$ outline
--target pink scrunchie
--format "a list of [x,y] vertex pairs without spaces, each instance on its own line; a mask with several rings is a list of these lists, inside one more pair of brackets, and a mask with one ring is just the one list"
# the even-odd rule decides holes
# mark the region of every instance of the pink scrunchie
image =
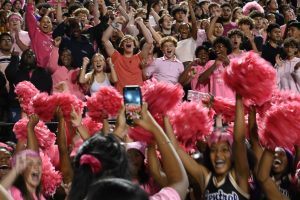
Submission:
[[91,169],[94,174],[99,172],[100,171],[102,166],[101,163],[95,156],[87,154],[83,154],[80,159],[80,165],[84,165],[85,164],[90,165]]

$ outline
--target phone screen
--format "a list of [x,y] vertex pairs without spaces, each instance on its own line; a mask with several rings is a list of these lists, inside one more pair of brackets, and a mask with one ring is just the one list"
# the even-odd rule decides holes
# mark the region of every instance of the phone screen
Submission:
[[133,120],[136,119],[140,119],[141,115],[142,98],[140,86],[125,86],[123,90],[124,101],[125,109],[125,115],[127,124],[132,125],[133,125]]

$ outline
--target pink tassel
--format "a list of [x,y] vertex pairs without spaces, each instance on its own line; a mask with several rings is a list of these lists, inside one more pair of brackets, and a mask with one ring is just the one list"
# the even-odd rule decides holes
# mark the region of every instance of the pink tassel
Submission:
[[178,140],[182,143],[184,147],[188,150],[195,147],[196,141],[201,140],[206,136],[210,134],[213,130],[213,119],[209,117],[209,110],[201,106],[203,105],[193,102],[184,102],[174,110],[171,116],[171,122]]
[[56,190],[60,185],[62,181],[62,176],[59,171],[56,171],[50,160],[50,159],[47,155],[42,152],[40,152],[40,154],[42,161],[42,178],[41,180],[43,188],[43,193],[47,196],[51,196],[55,194]]
[[40,93],[34,97],[32,101],[34,112],[35,113],[38,115],[41,120],[46,121],[51,121],[52,117],[53,118],[55,110],[55,105],[48,99],[50,98],[47,93]]
[[94,120],[98,122],[102,121],[103,115],[107,115],[116,116],[122,105],[123,99],[122,95],[114,88],[112,87],[103,87],[98,91],[91,97],[87,97],[87,105],[89,112],[89,116]]
[[300,119],[300,102],[287,102],[277,105],[275,105],[267,112],[263,121],[262,128],[259,132],[260,140],[263,145],[269,148],[273,149],[278,146],[290,149],[293,149],[294,144],[299,144],[300,140],[300,133],[299,135],[300,125],[299,121]]
[[87,129],[91,137],[92,135],[93,137],[93,135],[101,130],[103,126],[103,124],[92,120],[93,119],[88,116],[86,116],[86,117],[82,119],[82,122],[83,124]]
[[143,86],[142,87],[143,100],[148,103],[148,107],[149,111],[153,114],[165,114],[172,109],[181,102],[182,99],[184,94],[182,87],[178,84],[174,85],[169,83],[163,82],[159,82],[153,79],[151,80],[145,81]]
[[14,90],[19,99],[20,105],[24,112],[29,115],[33,113],[32,102],[31,104],[31,99],[40,92],[31,82],[27,81],[22,81],[16,85],[15,90]]
[[249,2],[244,5],[242,11],[243,9],[243,13],[246,17],[247,16],[253,11],[256,10],[261,13],[264,13],[264,10],[262,6],[255,1],[250,1],[252,2]]
[[[40,147],[44,150],[44,149],[48,149],[53,145],[54,145],[56,138],[55,134],[50,131],[44,123],[45,122],[39,121],[37,125],[35,126],[34,131],[38,142]],[[16,122],[13,128],[14,133],[15,133],[18,140],[27,140],[27,125],[29,120],[27,118],[23,118]]]
[[224,72],[224,80],[227,85],[233,90],[240,94],[244,99],[244,105],[249,106],[254,104],[260,106],[271,98],[272,93],[276,86],[276,73],[275,69],[271,65],[271,64],[262,58],[257,54],[252,52],[244,53],[243,57],[236,59],[232,59],[230,65]]

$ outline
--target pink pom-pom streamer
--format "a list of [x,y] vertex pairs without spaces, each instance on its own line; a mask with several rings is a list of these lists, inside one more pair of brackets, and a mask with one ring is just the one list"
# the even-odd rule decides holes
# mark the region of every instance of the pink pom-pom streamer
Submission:
[[15,90],[14,90],[19,99],[20,105],[24,112],[29,115],[33,113],[32,103],[31,102],[32,98],[40,92],[31,82],[27,81],[22,81],[16,85]]
[[112,87],[103,87],[98,91],[90,97],[87,98],[87,107],[89,111],[89,116],[94,120],[98,122],[102,121],[103,115],[109,115],[116,116],[118,112],[122,105],[123,99],[122,95],[114,88]]
[[88,131],[90,136],[94,136],[93,135],[101,130],[103,126],[103,124],[95,121],[91,118],[88,116],[86,116],[86,117],[82,119],[83,126],[84,125],[87,129]]
[[55,194],[56,190],[60,185],[62,180],[62,176],[60,172],[55,170],[54,166],[52,164],[49,157],[45,154],[42,152],[40,152],[40,154],[42,161],[42,175],[41,182],[43,187],[43,193],[47,196],[51,196]]
[[292,149],[294,145],[299,144],[300,140],[300,133],[299,135],[300,125],[299,121],[300,119],[300,102],[289,102],[274,106],[267,112],[263,121],[262,128],[259,132],[260,140],[262,144],[268,148],[275,149],[277,146],[285,148]]
[[53,117],[55,110],[55,105],[52,103],[51,103],[49,99],[50,99],[49,95],[46,93],[38,93],[32,100],[32,101],[34,112],[35,113],[38,115],[41,120],[46,121],[51,121],[51,120]]
[[[152,133],[138,126],[134,127],[129,128],[128,133],[129,137],[135,141],[146,142],[144,143],[150,144],[154,142],[155,140]],[[163,120],[161,116],[162,115],[157,114],[152,116],[154,117],[154,118],[158,124],[162,127],[163,127]]]
[[155,80],[147,80],[149,81],[145,81],[143,87],[142,85],[142,90],[143,100],[148,103],[148,107],[149,111],[153,114],[165,114],[172,109],[181,102],[182,98],[183,98],[184,92],[182,88],[179,84],[174,85],[170,83],[163,82],[159,82]]
[[275,88],[276,84],[276,72],[272,65],[257,54],[253,52],[247,52],[240,58],[231,60],[230,66],[225,69],[224,74],[224,81],[228,86],[239,94],[244,97],[244,104],[247,106],[254,105],[261,105],[270,99]]
[[76,96],[69,93],[55,93],[49,97],[49,103],[55,106],[53,107],[55,108],[59,106],[61,109],[63,113],[64,118],[66,121],[70,121],[70,114],[72,110],[72,106],[74,108],[76,112],[82,114],[84,106],[85,106],[84,102],[77,98]]
[[[44,123],[45,122],[39,121],[37,125],[35,126],[34,131],[38,142],[40,147],[43,149],[47,149],[54,145],[56,138],[55,134],[50,131]],[[13,128],[14,133],[15,133],[18,140],[27,140],[27,125],[29,120],[27,118],[23,118],[16,122]]]
[[74,144],[71,154],[70,152],[70,157],[75,157],[80,147],[84,142],[81,138],[78,138],[74,143]]
[[264,10],[262,6],[255,1],[251,1],[253,2],[249,2],[244,5],[242,11],[243,9],[243,13],[246,17],[247,16],[254,10],[256,10],[261,13],[264,13]]
[[202,139],[213,131],[213,122],[214,124],[213,118],[209,118],[209,110],[198,103],[194,102],[184,102],[174,110],[171,116],[171,122],[173,126],[176,135],[179,142],[180,141],[186,149],[190,149],[194,147],[197,141]]

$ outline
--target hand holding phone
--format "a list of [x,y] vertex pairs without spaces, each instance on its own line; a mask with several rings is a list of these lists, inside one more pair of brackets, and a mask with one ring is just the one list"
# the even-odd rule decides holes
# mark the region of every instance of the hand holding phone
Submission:
[[134,125],[133,119],[139,119],[141,118],[142,100],[142,96],[140,87],[136,85],[128,85],[123,88],[123,92],[125,109],[125,113],[126,123],[131,126]]

